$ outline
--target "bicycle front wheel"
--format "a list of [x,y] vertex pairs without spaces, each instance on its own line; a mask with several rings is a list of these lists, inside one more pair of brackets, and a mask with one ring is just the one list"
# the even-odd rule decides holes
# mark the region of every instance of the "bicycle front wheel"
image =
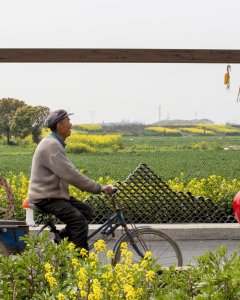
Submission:
[[128,245],[128,250],[133,253],[133,263],[137,262],[145,256],[146,251],[151,251],[152,257],[157,259],[157,263],[165,267],[168,267],[172,265],[182,266],[183,262],[181,250],[175,241],[166,234],[158,230],[153,229],[149,228],[138,229],[134,230],[131,234],[135,244],[140,252],[138,253],[134,248],[132,244],[128,235],[124,235],[122,239],[119,242],[115,250],[115,255],[114,264],[118,263],[121,259],[121,244],[125,241]]

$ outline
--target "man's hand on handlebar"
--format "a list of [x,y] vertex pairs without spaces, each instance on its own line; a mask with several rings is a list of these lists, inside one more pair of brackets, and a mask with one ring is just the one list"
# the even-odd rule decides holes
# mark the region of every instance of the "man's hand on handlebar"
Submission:
[[112,185],[108,185],[106,186],[102,186],[102,190],[101,190],[105,195],[109,195],[110,196],[114,194],[117,190],[117,187],[116,187]]

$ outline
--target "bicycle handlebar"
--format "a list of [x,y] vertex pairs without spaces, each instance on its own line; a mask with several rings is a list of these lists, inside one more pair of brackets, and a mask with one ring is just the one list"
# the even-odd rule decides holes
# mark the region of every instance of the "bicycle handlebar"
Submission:
[[108,186],[111,190],[110,189],[110,193],[104,193],[108,200],[110,200],[112,202],[114,209],[117,209],[118,208],[116,202],[114,198],[115,193],[116,195],[117,190],[118,190],[116,186],[112,185],[108,185]]

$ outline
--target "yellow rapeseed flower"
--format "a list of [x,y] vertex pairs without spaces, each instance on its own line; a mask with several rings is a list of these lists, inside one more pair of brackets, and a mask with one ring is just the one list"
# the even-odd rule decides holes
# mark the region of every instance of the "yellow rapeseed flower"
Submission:
[[112,286],[112,290],[113,292],[117,292],[119,289],[119,287],[115,282]]
[[100,178],[99,176],[98,183],[103,184],[104,179],[102,176]]
[[113,280],[113,272],[111,271],[107,271],[109,272],[103,273],[101,277],[104,279],[106,279],[108,283],[112,282]]
[[59,293],[58,296],[58,300],[65,300],[65,296],[61,293]]
[[77,273],[77,277],[78,276],[80,280],[85,281],[87,280],[87,274],[88,276],[86,269],[82,267],[81,267]]
[[81,290],[86,289],[88,284],[88,274],[85,268],[81,267],[77,273],[76,274],[76,275],[78,278],[79,279],[78,284],[78,288]]
[[126,242],[122,242],[124,243],[121,243],[120,250],[127,250],[128,248],[128,246]]
[[136,291],[136,295],[138,298],[142,298],[141,297],[143,293],[143,288],[138,288]]
[[85,290],[81,290],[80,295],[81,297],[85,298],[87,296],[87,292]]
[[51,288],[55,286],[56,284],[57,286],[57,282],[56,279],[52,276],[53,275],[49,272],[45,274],[45,278],[46,280],[49,284]]
[[76,245],[72,242],[71,241],[68,245],[68,248],[72,251],[74,248],[75,250]]
[[73,258],[71,261],[71,263],[73,267],[73,268],[77,268],[79,265],[79,260],[77,258]]
[[140,264],[138,263],[136,263],[132,265],[133,270],[138,270],[140,268]]
[[96,261],[91,261],[89,264],[91,269],[94,270],[92,269],[96,269],[97,265]]
[[95,296],[94,293],[89,293],[88,298],[88,300],[95,300]]
[[140,264],[140,267],[144,269],[148,269],[147,268],[149,264],[149,261],[144,259],[143,259]]
[[127,273],[126,279],[129,284],[132,285],[134,284],[134,278],[132,274],[130,272],[128,275]]
[[102,300],[103,298],[103,291],[100,286],[100,283],[98,279],[93,279],[92,287],[92,291],[88,296],[88,300]]
[[144,259],[148,259],[146,260],[151,259],[152,255],[151,251],[146,251],[145,256],[144,254]]
[[97,260],[96,253],[92,252],[89,254],[89,260],[92,261],[96,261]]
[[75,300],[77,299],[77,295],[75,291],[74,290],[70,290],[69,294],[70,298],[70,299]]
[[111,258],[112,259],[113,259],[115,255],[113,251],[114,250],[109,250],[107,253],[107,257]]
[[124,248],[125,246],[121,249],[122,260],[124,264],[125,263],[126,265],[130,265],[132,262],[132,257],[133,253],[130,251],[128,251]]
[[120,272],[122,268],[121,264],[117,263],[115,266],[115,270],[116,272]]
[[51,272],[53,268],[53,266],[51,264],[47,263],[44,265],[44,267],[47,272]]
[[100,239],[99,241],[98,239],[98,241],[94,243],[94,249],[98,252],[104,252],[106,249],[106,245],[105,241]]
[[80,251],[80,255],[83,257],[87,257],[88,255],[88,251],[84,248],[83,247]]
[[146,281],[148,282],[152,282],[155,276],[155,272],[151,270],[147,272],[146,277]]
[[133,286],[129,284],[126,284],[124,287],[124,291],[126,294],[126,300],[135,300],[135,292]]

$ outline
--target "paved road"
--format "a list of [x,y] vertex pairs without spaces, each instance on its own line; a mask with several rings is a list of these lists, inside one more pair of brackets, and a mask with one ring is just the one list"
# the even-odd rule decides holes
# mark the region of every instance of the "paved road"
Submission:
[[203,254],[207,251],[210,251],[215,252],[216,249],[222,245],[226,245],[227,246],[229,255],[230,255],[236,250],[238,250],[238,246],[240,245],[240,240],[189,240],[178,240],[177,243],[179,246],[182,252],[183,258],[183,264],[185,265],[191,261],[196,264],[196,262],[193,257],[195,256],[199,256]]
[[[238,249],[238,244],[240,247],[239,224],[202,224],[203,229],[199,228],[200,224],[188,224],[184,226],[182,224],[172,225],[174,224],[169,225],[167,224],[168,227],[174,226],[174,229],[170,232],[165,232],[168,234],[177,242],[182,252],[183,258],[183,265],[185,265],[191,261],[196,264],[196,262],[193,257],[203,255],[207,251],[215,251],[218,247],[222,245],[226,245],[228,249],[230,255],[236,250]],[[186,232],[184,238],[187,236],[191,236],[200,237],[196,240],[178,239],[173,235],[177,231],[176,228],[182,233]],[[207,239],[201,239],[201,233],[204,237],[215,236],[219,236],[223,237],[227,236],[232,238],[228,240],[224,239],[215,240]],[[193,232],[186,231],[186,228],[191,227],[196,227]],[[94,230],[99,225],[91,225]],[[113,245],[109,245],[110,250]],[[161,229],[164,227],[161,223]],[[35,231],[39,229],[34,228]],[[233,238],[237,238],[237,240]]]

